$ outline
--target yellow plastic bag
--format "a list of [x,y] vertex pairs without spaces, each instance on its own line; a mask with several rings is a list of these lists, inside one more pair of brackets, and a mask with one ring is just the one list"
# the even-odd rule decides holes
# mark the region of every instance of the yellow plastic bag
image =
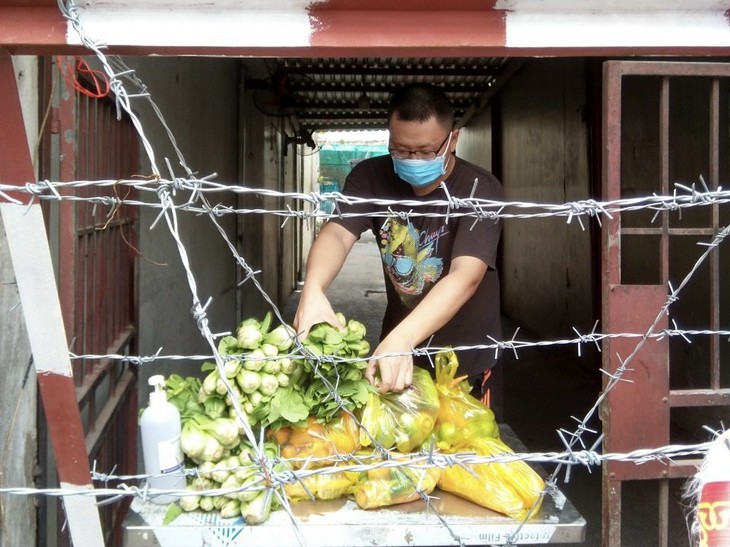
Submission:
[[352,493],[354,485],[358,482],[359,473],[341,471],[327,474],[319,473],[304,477],[298,481],[284,485],[284,491],[290,501],[297,501],[310,499],[325,500],[332,500]]
[[438,353],[435,358],[436,388],[438,392],[440,404],[435,430],[438,447],[442,449],[459,448],[470,446],[473,440],[488,437],[499,437],[499,429],[493,412],[479,400],[468,393],[469,385],[464,381],[465,377],[455,377],[458,366],[458,359],[452,350]]
[[385,394],[371,393],[362,413],[360,420],[364,430],[360,431],[359,440],[362,447],[372,446],[374,440],[386,449],[395,447],[398,452],[406,453],[421,445],[432,433],[439,408],[439,398],[432,378],[426,369],[414,367],[412,385],[402,392]]
[[355,501],[361,509],[371,509],[405,503],[420,499],[421,493],[430,494],[435,488],[442,471],[434,467],[421,469],[404,466],[396,466],[392,467],[374,467],[363,474],[363,479],[355,486],[354,491]]
[[326,424],[320,422],[315,418],[310,416],[305,427],[290,426],[268,431],[268,435],[281,447],[281,457],[292,461],[292,465],[295,469],[300,468],[306,463],[308,468],[314,468],[332,464],[337,460],[336,456],[352,453],[359,449],[359,428],[352,416],[346,412],[341,412],[338,416]]
[[[514,461],[512,462],[456,465],[443,469],[437,485],[442,489],[455,494],[482,506],[507,515],[517,520],[522,520],[536,513],[542,502],[541,494],[545,486],[541,477],[524,461]],[[511,449],[500,440],[493,438],[483,438],[475,440],[469,451],[474,451],[481,456],[488,456],[514,453]]]

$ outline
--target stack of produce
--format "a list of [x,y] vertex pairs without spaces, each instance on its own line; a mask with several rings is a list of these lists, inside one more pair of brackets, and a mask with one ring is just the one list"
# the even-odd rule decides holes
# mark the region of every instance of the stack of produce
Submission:
[[[347,412],[341,412],[326,424],[313,416],[303,425],[294,425],[276,430],[269,430],[268,436],[280,446],[281,454],[294,469],[316,469],[328,466],[334,468],[359,448],[358,426],[353,417]],[[292,502],[306,499],[331,500],[350,494],[353,487],[359,479],[359,473],[344,471],[328,471],[304,476],[295,482],[284,485],[284,492]]]
[[398,459],[407,463],[408,454],[429,441],[438,411],[438,394],[432,379],[425,369],[415,368],[412,387],[399,393],[380,394],[371,390],[366,406],[358,413],[361,429],[349,413],[341,412],[338,417],[325,424],[312,417],[306,427],[294,426],[270,432],[269,438],[275,440],[281,447],[281,454],[297,469],[304,467],[312,469],[326,465],[336,468],[341,456],[355,453],[363,447],[376,446],[378,450],[357,453],[355,459],[375,466],[364,472],[331,471],[321,475],[310,475],[296,483],[284,486],[289,499],[327,499],[352,494],[361,508],[368,509],[409,502],[430,493],[435,487],[441,471],[436,468],[415,470],[404,465],[395,465],[385,462],[379,450],[396,449],[388,455],[389,460]]
[[[166,382],[168,400],[180,410],[182,424],[181,447],[186,457],[197,466],[196,474],[188,480],[187,488],[191,493],[180,498],[179,504],[170,504],[165,519],[166,523],[174,520],[180,511],[218,511],[222,518],[241,517],[249,524],[257,524],[265,521],[272,509],[278,506],[276,498],[266,486],[265,473],[259,463],[255,452],[249,443],[243,440],[237,420],[227,417],[225,406],[221,407],[222,399],[208,396],[201,381],[194,377],[183,378],[173,373]],[[275,473],[289,469],[289,464],[281,461],[279,446],[272,442],[263,445],[263,457]],[[214,496],[208,493],[217,490],[225,492]]]
[[412,385],[407,389],[398,393],[379,394],[372,392],[362,413],[361,421],[363,428],[360,432],[360,443],[364,448],[376,443],[386,449],[395,447],[398,452],[409,453],[426,441],[432,433],[439,410],[439,396],[432,378],[425,369],[414,367]]
[[450,350],[436,354],[435,363],[436,389],[438,393],[439,405],[435,431],[439,448],[447,450],[462,448],[468,446],[473,439],[488,437],[499,437],[499,431],[493,411],[469,393],[471,389],[465,376],[457,377],[458,361],[454,352]]
[[[468,394],[468,389],[463,382],[464,378],[455,378],[458,362],[453,351],[438,353],[435,360],[436,376],[436,388],[439,392],[440,406],[436,428],[437,446],[446,453],[475,452],[479,456],[496,456],[514,453],[498,438],[498,428],[492,411],[475,398]],[[444,469],[438,481],[439,487],[480,505],[507,515],[518,520],[523,520],[536,512],[541,505],[544,482],[538,474],[523,461],[455,465]]]
[[197,465],[207,461],[215,463],[219,461],[240,444],[240,432],[237,422],[229,417],[225,412],[225,405],[221,406],[216,399],[200,396],[204,393],[201,381],[194,377],[184,378],[173,373],[166,381],[166,389],[168,401],[175,405],[180,412],[182,424],[181,445],[184,454]]
[[336,499],[351,494],[355,485],[359,480],[360,473],[347,471],[336,471],[325,473],[316,473],[305,476],[292,483],[284,484],[284,490],[288,499],[294,502],[304,500],[329,500]]
[[[393,466],[386,466],[382,464],[362,473],[360,479],[351,491],[354,495],[357,505],[363,509],[371,509],[405,503],[420,499],[422,495],[430,494],[434,490],[441,475],[441,470],[436,467],[424,467],[420,469],[405,465]],[[394,455],[394,460],[407,461],[405,456]]]
[[[205,461],[198,466],[197,476],[190,481],[187,487],[190,493],[180,498],[179,508],[185,511],[219,511],[221,518],[243,517],[247,524],[259,524],[267,520],[272,509],[278,508],[278,501],[271,488],[267,487],[266,475],[270,471],[264,471],[258,463],[255,451],[247,443],[242,442],[217,463]],[[289,469],[288,464],[279,460],[278,447],[273,443],[266,443],[263,453],[267,462],[274,462],[270,472],[279,473]],[[175,509],[168,509],[168,521],[175,516]],[[221,494],[212,496],[208,493],[219,490]]]
[[[316,357],[330,357],[318,363],[313,359],[307,359],[293,351],[295,332],[289,325],[280,325],[270,331],[271,317],[270,313],[260,322],[253,318],[243,321],[237,330],[237,336],[225,336],[219,343],[219,353],[224,359],[225,382],[214,363],[203,363],[202,370],[209,373],[203,380],[197,399],[210,417],[224,416],[237,419],[237,412],[232,393],[249,424],[275,429],[291,424],[304,423],[311,416],[328,422],[343,408],[352,411],[366,404],[370,385],[362,374],[368,363],[361,359],[370,351],[363,324],[353,320],[347,321],[340,313],[340,318],[347,326],[342,333],[333,327],[323,324],[315,326],[303,343],[304,348]],[[331,388],[339,395],[336,399],[332,396]]]
[[370,346],[366,339],[366,327],[355,319],[346,320],[343,314],[337,313],[338,320],[345,326],[342,332],[326,323],[320,323],[312,328],[303,343],[304,348],[316,358],[326,357],[323,359],[304,359],[300,361],[303,367],[306,378],[304,384],[306,388],[303,393],[305,405],[309,408],[309,415],[323,421],[328,422],[337,416],[343,408],[350,411],[362,408],[368,400],[368,394],[373,391],[369,383],[364,377],[364,371],[368,363],[364,358],[370,353]]
[[[303,447],[300,442],[303,435],[313,442],[324,421],[332,423],[327,427],[330,437],[328,453],[351,453],[357,449],[357,425],[340,417],[342,409],[355,410],[365,405],[371,388],[362,373],[367,364],[362,358],[370,351],[362,323],[339,316],[346,328],[341,332],[328,325],[315,325],[303,344],[308,352],[318,357],[329,356],[329,360],[308,360],[293,351],[295,332],[289,325],[280,325],[271,330],[271,313],[261,321],[251,318],[242,322],[236,331],[236,336],[226,336],[220,340],[218,350],[224,361],[224,379],[214,363],[203,363],[202,370],[208,373],[204,380],[171,374],[166,383],[167,398],[180,410],[182,425],[181,448],[191,463],[197,465],[198,476],[189,481],[188,488],[194,493],[181,499],[180,506],[185,510],[219,510],[223,517],[236,516],[236,507],[249,524],[264,521],[275,497],[265,483],[266,465],[271,465],[273,471],[288,469],[290,464],[280,462],[280,444],[266,442],[265,462],[257,461],[249,444],[242,440],[243,428],[238,414],[239,410],[250,426],[258,426],[277,433],[280,442],[289,431],[293,441],[287,446],[284,441],[285,458],[321,451],[319,447]],[[196,492],[219,489],[234,491],[223,496],[205,496]],[[333,386],[338,398],[332,396],[329,386]]]
[[346,456],[359,449],[359,428],[352,416],[346,412],[341,412],[338,416],[326,424],[312,416],[304,425],[294,425],[269,431],[267,436],[280,446],[282,457],[290,461],[294,468],[301,468],[305,463],[308,468],[314,468],[332,464],[338,461],[338,456]]
[[[542,502],[542,495],[545,485],[541,477],[523,461],[509,461],[478,464],[453,465],[443,470],[438,482],[438,487],[482,506],[507,515],[517,520],[524,520],[539,510]],[[496,456],[513,454],[512,450],[500,440],[495,438],[472,439],[470,448],[479,456]]]
[[[519,520],[539,506],[544,483],[525,462],[456,465],[443,469],[409,464],[413,451],[437,449],[447,453],[471,452],[483,456],[511,453],[509,448],[498,439],[499,431],[492,412],[468,393],[468,385],[455,375],[459,364],[453,351],[436,355],[436,383],[425,369],[415,368],[411,387],[399,393],[378,394],[363,376],[369,349],[363,324],[337,315],[346,327],[341,331],[327,324],[316,325],[303,343],[304,352],[296,351],[294,329],[284,324],[272,329],[270,313],[261,321],[249,318],[241,323],[234,336],[225,336],[219,344],[223,373],[211,362],[202,366],[207,375],[202,379],[172,375],[167,380],[167,398],[179,409],[182,421],[181,446],[188,460],[186,467],[197,467],[197,474],[189,479],[189,494],[171,509],[217,511],[224,517],[243,516],[248,524],[262,523],[278,502],[277,493],[293,501],[312,498],[323,500],[352,495],[360,508],[369,509],[408,502],[430,493],[436,486]],[[265,429],[266,441],[257,452],[243,439],[242,416],[251,427]],[[270,474],[292,470],[300,475],[275,493]],[[368,471],[358,472],[337,469],[340,461],[350,465],[353,461],[370,463]]]

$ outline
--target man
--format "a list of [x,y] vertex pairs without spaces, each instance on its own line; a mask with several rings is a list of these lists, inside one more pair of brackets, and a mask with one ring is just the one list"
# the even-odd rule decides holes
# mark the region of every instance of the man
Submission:
[[[380,343],[370,359],[365,376],[382,392],[403,390],[412,383],[413,361],[412,350],[425,342],[434,347],[490,344],[489,336],[501,339],[498,275],[495,268],[501,222],[487,219],[476,221],[475,216],[446,217],[446,206],[389,206],[394,214],[387,217],[371,214],[389,208],[370,203],[349,205],[342,203],[341,213],[356,213],[360,215],[332,218],[323,226],[309,253],[305,281],[293,323],[303,339],[314,324],[324,322],[342,328],[324,293],[340,270],[354,244],[365,230],[374,232],[380,249],[386,285],[387,303]],[[454,126],[453,110],[446,95],[435,87],[417,84],[401,88],[392,96],[388,117],[390,155],[368,159],[355,166],[345,182],[343,194],[365,198],[417,201],[443,201],[451,197],[502,200],[501,185],[492,174],[457,157],[455,153],[459,132]],[[494,351],[458,351],[459,375],[468,375],[472,385],[480,385],[484,376],[493,376],[484,386],[493,408],[498,405],[501,395],[500,374],[491,374],[496,361]],[[429,369],[428,360],[419,355],[419,364]]]

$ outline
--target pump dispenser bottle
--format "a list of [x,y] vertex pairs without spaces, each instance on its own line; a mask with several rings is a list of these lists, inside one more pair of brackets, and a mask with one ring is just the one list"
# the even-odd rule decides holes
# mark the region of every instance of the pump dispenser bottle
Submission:
[[[145,474],[150,475],[147,480],[150,489],[183,490],[186,485],[182,464],[184,457],[180,446],[181,426],[180,414],[176,407],[167,401],[164,389],[165,381],[163,375],[156,375],[149,378],[148,383],[154,388],[149,397],[149,405],[143,412],[140,419],[140,425]],[[167,504],[176,500],[178,496],[164,495],[149,496],[150,501],[159,504]]]

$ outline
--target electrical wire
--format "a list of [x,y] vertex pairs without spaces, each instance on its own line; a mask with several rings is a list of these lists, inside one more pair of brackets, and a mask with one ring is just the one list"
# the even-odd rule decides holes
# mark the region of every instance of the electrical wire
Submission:
[[62,77],[71,87],[80,93],[89,97],[99,99],[108,96],[110,92],[110,84],[109,80],[104,72],[92,69],[84,58],[80,56],[69,57],[60,55],[56,57],[56,62]]

